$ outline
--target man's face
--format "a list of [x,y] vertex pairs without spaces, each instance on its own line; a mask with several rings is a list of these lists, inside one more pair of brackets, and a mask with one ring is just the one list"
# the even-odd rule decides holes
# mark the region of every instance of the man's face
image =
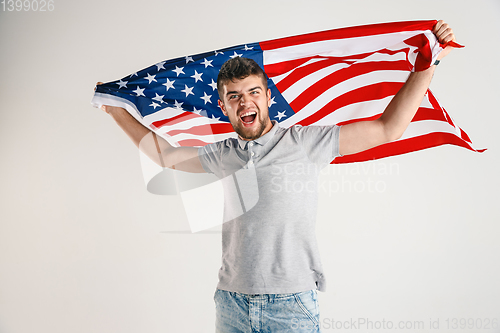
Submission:
[[223,101],[219,100],[219,104],[224,114],[228,117],[235,132],[239,135],[241,139],[249,141],[254,140],[265,134],[272,128],[272,124],[269,118],[268,109],[270,102],[270,89],[265,90],[262,80],[259,76],[251,75],[241,80],[230,81],[224,86],[223,97]]

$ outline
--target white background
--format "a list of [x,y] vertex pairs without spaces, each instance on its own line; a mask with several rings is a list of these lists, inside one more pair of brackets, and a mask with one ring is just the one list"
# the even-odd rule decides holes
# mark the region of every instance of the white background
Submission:
[[[452,52],[437,68],[431,88],[457,123],[469,134],[477,148],[490,148],[483,155],[451,145],[341,169],[332,165],[321,179],[339,190],[321,194],[318,210],[317,234],[329,290],[319,295],[324,332],[335,331],[327,326],[333,320],[358,320],[405,322],[409,331],[429,331],[430,321],[439,320],[439,331],[467,332],[492,331],[475,329],[451,330],[454,318],[477,319],[485,323],[500,319],[500,242],[498,125],[500,0],[454,1],[368,1],[157,1],[56,1],[53,12],[0,12],[0,333],[56,332],[214,332],[214,296],[221,253],[220,232],[193,234],[174,231],[189,229],[180,197],[148,194],[143,182],[138,151],[108,115],[89,106],[95,82],[113,80],[166,59],[247,43],[334,28],[372,23],[424,19],[445,19],[453,27],[458,41],[467,47]],[[410,329],[415,321],[423,321],[425,330]],[[378,185],[378,191],[369,191],[369,184]],[[367,331],[364,325],[350,331]]]

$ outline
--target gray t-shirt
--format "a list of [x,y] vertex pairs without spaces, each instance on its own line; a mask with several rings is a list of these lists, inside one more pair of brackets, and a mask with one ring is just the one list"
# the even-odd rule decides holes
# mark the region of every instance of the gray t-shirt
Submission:
[[[297,125],[290,128],[281,128],[275,120],[273,126],[268,133],[253,141],[246,141],[239,139],[228,139],[199,148],[198,154],[204,169],[220,178],[234,177],[238,184],[225,192],[225,222],[222,227],[222,265],[219,272],[219,282],[217,288],[225,290],[249,294],[292,293],[314,289],[325,292],[325,281],[316,240],[315,227],[318,193],[318,181],[320,169],[328,164],[339,155],[339,126],[310,126],[304,127]],[[238,206],[242,201],[253,202],[241,215],[231,210],[231,206]]]

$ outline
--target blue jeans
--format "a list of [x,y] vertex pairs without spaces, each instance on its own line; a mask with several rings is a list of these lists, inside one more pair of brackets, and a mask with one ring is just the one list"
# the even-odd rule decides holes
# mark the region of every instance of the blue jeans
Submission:
[[297,293],[279,294],[245,294],[217,289],[214,296],[216,308],[216,333],[269,333],[290,332],[305,333],[320,332],[320,326],[319,307],[317,299],[317,290],[311,290]]

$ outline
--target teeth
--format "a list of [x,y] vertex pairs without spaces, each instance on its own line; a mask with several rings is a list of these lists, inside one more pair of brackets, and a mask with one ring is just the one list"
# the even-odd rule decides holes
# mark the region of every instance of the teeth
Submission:
[[245,113],[244,112],[241,116],[240,114],[240,118],[242,117],[252,115],[257,113],[254,111],[250,111]]

